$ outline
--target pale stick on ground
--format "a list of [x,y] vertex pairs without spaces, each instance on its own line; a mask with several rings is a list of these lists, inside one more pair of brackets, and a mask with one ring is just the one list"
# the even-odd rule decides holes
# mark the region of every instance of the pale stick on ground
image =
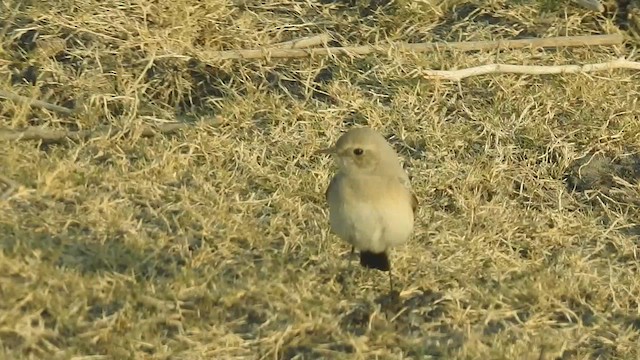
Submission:
[[[48,129],[37,127],[31,127],[17,130],[0,128],[0,141],[33,140],[40,140],[49,143],[58,143],[67,140],[82,140],[105,136],[110,136],[126,130],[113,126],[105,126],[92,129],[71,131],[73,130],[62,130]],[[155,125],[143,125],[130,130],[137,133],[143,137],[150,137],[159,134],[164,134],[173,133],[179,130],[187,128],[194,125],[187,123],[183,123],[163,123]]]
[[377,132],[369,128],[355,128],[342,135],[334,146],[317,152],[333,155],[339,170],[332,179],[326,191],[325,196],[329,206],[329,219],[331,230],[343,240],[352,245],[352,253],[354,248],[360,250],[360,264],[365,267],[389,272],[390,288],[393,292],[393,285],[389,252],[391,248],[405,243],[413,233],[414,217],[417,206],[417,200],[411,188],[408,176],[399,162],[397,154],[388,142]]
[[43,101],[8,92],[0,89],[0,98],[4,98],[13,101],[27,104],[33,107],[42,108],[53,111],[63,114],[68,115],[72,115],[75,110],[53,104]]
[[557,65],[547,66],[525,65],[495,64],[490,64],[458,70],[416,70],[410,73],[414,77],[419,76],[457,81],[468,77],[501,73],[510,73],[536,75],[578,73],[582,73],[611,70],[616,69],[625,69],[640,70],[640,62],[635,62],[620,58],[609,62],[579,65]]
[[273,45],[274,48],[291,49],[298,49],[309,48],[320,45],[325,45],[331,40],[331,36],[326,33],[317,35],[305,37],[276,44]]
[[366,55],[373,53],[390,54],[395,50],[411,52],[422,52],[444,50],[475,51],[480,50],[555,47],[565,47],[611,45],[621,44],[624,39],[622,34],[567,36],[561,37],[482,41],[460,42],[443,42],[437,43],[433,42],[421,43],[396,43],[376,45],[367,45],[348,47],[334,47],[303,49],[288,49],[272,48],[245,50],[232,50],[208,52],[203,52],[201,56],[210,60],[274,58],[295,58],[319,56],[330,56],[345,55],[349,56]]

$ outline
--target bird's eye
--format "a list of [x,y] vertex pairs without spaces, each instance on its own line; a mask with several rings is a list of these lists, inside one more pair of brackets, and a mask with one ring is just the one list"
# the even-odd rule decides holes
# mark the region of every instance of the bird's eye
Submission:
[[363,149],[359,148],[357,148],[353,150],[353,153],[357,156],[359,156],[363,154],[364,153]]

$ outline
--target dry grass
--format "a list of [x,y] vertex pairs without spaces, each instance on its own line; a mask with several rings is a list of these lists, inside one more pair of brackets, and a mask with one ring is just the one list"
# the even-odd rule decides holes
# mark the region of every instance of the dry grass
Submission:
[[[580,75],[529,76],[506,75],[469,78],[457,85],[407,77],[415,67],[451,69],[498,61],[515,64],[561,64],[600,61],[632,53],[633,39],[627,47],[490,53],[438,53],[381,57],[208,63],[204,55],[215,50],[251,48],[334,30],[340,44],[362,44],[389,39],[401,41],[468,40],[617,32],[625,14],[594,15],[565,1],[400,1],[374,11],[364,0],[351,7],[342,2],[285,0],[277,2],[208,0],[108,1],[12,1],[1,6],[0,88],[62,105],[87,108],[81,116],[67,117],[2,100],[0,126],[13,129],[29,125],[79,129],[113,125],[127,129],[161,119],[199,122],[177,135],[144,138],[135,133],[57,145],[17,142],[0,144],[0,173],[22,185],[0,204],[0,357],[8,359],[163,359],[399,359],[640,359],[640,285],[638,249],[640,232],[640,76],[630,71]],[[404,159],[421,203],[415,235],[408,245],[394,250],[396,284],[403,287],[399,300],[389,297],[385,273],[363,270],[347,258],[350,248],[329,233],[323,193],[333,169],[330,160],[312,154],[336,139],[342,130],[366,123],[390,138]]]

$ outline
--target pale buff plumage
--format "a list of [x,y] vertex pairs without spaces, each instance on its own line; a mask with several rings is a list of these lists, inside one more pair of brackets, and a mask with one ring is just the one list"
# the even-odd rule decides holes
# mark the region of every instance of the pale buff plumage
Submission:
[[339,169],[331,181],[326,192],[326,197],[329,207],[331,231],[360,251],[360,262],[362,266],[389,272],[391,285],[389,250],[408,241],[413,231],[417,200],[412,191],[408,177],[401,165],[393,148],[380,134],[369,128],[357,128],[349,131],[341,136],[333,147],[320,151],[334,156]]

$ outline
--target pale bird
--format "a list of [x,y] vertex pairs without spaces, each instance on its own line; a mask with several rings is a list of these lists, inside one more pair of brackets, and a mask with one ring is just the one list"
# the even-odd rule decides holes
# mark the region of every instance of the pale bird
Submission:
[[389,253],[390,248],[403,244],[411,237],[414,225],[414,216],[418,203],[417,199],[412,190],[408,176],[400,164],[398,156],[390,144],[377,132],[369,128],[354,128],[341,136],[334,146],[317,152],[333,155],[339,170],[332,179],[325,193],[326,200],[329,206],[329,219],[331,231],[352,246],[352,254],[356,248],[360,253],[360,264],[365,267],[389,272],[390,287],[393,291]]

